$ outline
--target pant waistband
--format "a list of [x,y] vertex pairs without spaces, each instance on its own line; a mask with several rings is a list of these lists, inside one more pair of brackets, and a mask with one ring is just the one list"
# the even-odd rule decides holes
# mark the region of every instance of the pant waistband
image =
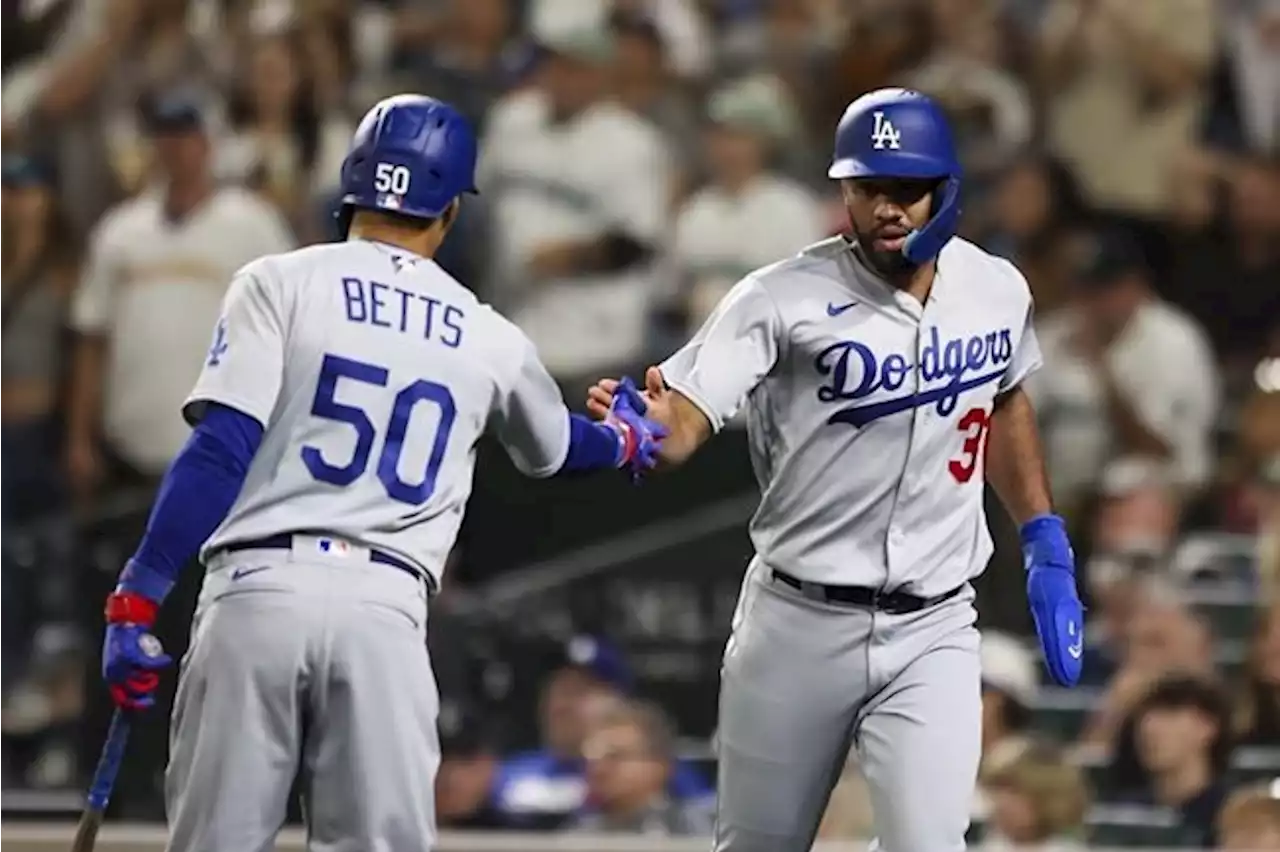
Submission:
[[[292,550],[295,545],[295,535],[290,533],[282,533],[258,539],[234,542],[222,548],[221,553],[232,553],[253,550]],[[433,579],[406,561],[396,556],[374,548],[361,548],[367,551],[370,562],[391,566],[409,574],[417,580],[426,584],[429,592],[434,593],[435,588]],[[328,553],[336,556],[341,555],[353,545],[343,538],[319,536],[307,536],[314,539],[317,551],[322,554]]]
[[964,588],[964,584],[935,596],[923,597],[900,591],[888,591],[861,586],[831,585],[804,581],[788,573],[772,568],[772,578],[798,590],[808,596],[827,602],[847,604],[869,608],[892,614],[904,614],[914,612],[934,606],[956,596]]

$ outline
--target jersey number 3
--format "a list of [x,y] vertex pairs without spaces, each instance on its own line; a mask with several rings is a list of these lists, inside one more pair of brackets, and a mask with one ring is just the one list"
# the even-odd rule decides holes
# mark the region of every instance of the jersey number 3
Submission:
[[979,460],[982,455],[990,421],[987,411],[983,408],[977,407],[968,410],[960,419],[956,428],[965,435],[960,457],[951,459],[948,463],[948,470],[958,483],[968,483],[977,469]]
[[[420,379],[405,387],[396,394],[377,462],[377,475],[389,497],[402,503],[418,505],[428,501],[435,489],[437,477],[445,455],[450,432],[456,417],[456,403],[448,388],[438,383]],[[389,380],[389,371],[382,367],[326,353],[310,413],[316,417],[348,424],[355,430],[357,440],[352,458],[344,465],[336,465],[325,459],[320,449],[313,446],[303,446],[301,454],[304,464],[316,480],[339,486],[348,486],[365,472],[369,464],[377,432],[367,413],[360,407],[338,402],[335,397],[339,379],[344,378],[384,388]],[[412,411],[421,402],[432,403],[440,409],[440,419],[422,480],[415,484],[405,482],[397,471]]]

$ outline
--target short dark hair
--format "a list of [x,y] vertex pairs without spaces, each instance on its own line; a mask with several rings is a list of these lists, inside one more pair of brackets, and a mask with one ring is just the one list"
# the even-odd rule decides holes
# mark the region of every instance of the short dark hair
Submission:
[[1212,766],[1219,772],[1227,768],[1232,747],[1231,711],[1229,699],[1223,690],[1214,682],[1205,678],[1187,674],[1172,674],[1160,679],[1139,703],[1133,714],[1134,720],[1140,720],[1150,711],[1191,709],[1212,720],[1217,730],[1209,754]]
[[424,231],[428,230],[437,222],[440,217],[423,217],[413,216],[393,211],[378,209],[358,207],[353,207],[350,214],[353,220],[356,214],[360,214],[403,228]]

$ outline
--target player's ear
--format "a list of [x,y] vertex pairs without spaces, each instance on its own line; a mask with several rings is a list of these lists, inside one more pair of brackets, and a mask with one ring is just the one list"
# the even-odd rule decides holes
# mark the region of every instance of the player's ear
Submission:
[[461,201],[460,197],[455,197],[448,207],[441,216],[441,222],[444,230],[446,231],[455,223],[460,207]]

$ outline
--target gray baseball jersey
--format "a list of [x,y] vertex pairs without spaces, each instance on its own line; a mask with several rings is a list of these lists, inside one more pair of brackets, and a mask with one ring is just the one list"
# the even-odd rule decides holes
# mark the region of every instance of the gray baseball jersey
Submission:
[[665,381],[699,407],[717,431],[745,403],[752,461],[763,496],[749,529],[759,559],[807,581],[901,590],[928,597],[956,587],[983,570],[993,550],[984,515],[982,459],[988,422],[997,395],[1016,386],[1042,363],[1031,321],[1032,300],[1025,280],[1012,265],[957,237],[942,250],[933,290],[924,305],[868,272],[842,237],[815,244],[793,257],[751,273],[734,287],[687,345],[660,365]]
[[253,416],[266,432],[234,507],[203,548],[203,559],[232,543],[292,532],[320,531],[402,557],[438,582],[471,491],[477,439],[491,427],[522,472],[538,478],[556,473],[566,456],[569,437],[567,413],[560,392],[525,335],[432,262],[391,246],[360,240],[312,247],[256,260],[240,270],[229,290],[206,365],[184,409],[190,419],[205,402],[218,402]]
[[[697,405],[717,429],[745,403],[752,459],[763,494],[750,530],[757,554],[747,572],[724,657],[719,708],[716,852],[760,852],[810,848],[833,784],[852,746],[869,786],[880,852],[962,851],[980,752],[980,671],[973,591],[963,584],[983,569],[992,549],[983,511],[983,443],[997,394],[1020,383],[1040,363],[1027,285],[1015,268],[958,238],[941,251],[931,293],[923,304],[868,272],[844,238],[833,238],[746,277],[724,299],[690,343],[660,366],[667,382]],[[958,590],[934,605],[906,613],[831,602],[820,584],[865,586],[931,597]],[[779,570],[801,580],[800,587],[779,578]]]

